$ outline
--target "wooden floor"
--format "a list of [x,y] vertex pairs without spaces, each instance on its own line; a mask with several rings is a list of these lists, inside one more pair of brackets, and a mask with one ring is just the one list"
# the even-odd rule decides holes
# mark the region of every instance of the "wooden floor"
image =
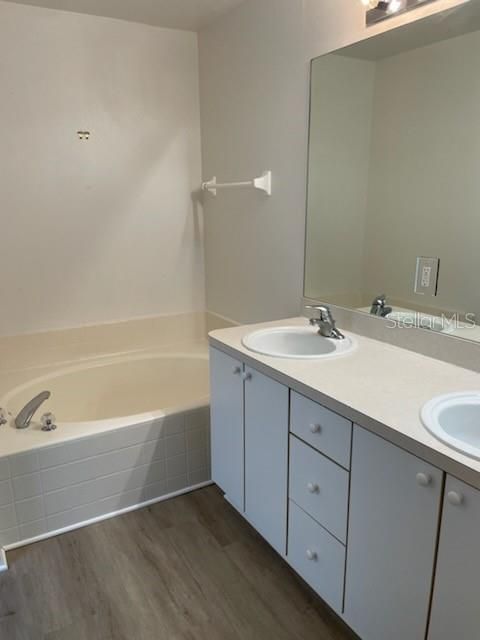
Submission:
[[209,488],[12,552],[8,556],[10,570],[0,576],[0,640],[348,640],[352,637],[270,548],[223,499],[216,487]]

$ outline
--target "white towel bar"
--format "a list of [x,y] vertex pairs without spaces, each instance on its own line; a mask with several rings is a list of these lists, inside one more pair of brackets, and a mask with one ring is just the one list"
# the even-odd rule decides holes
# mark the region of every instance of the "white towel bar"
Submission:
[[218,183],[216,177],[214,177],[210,180],[202,183],[202,190],[210,193],[215,196],[217,195],[217,190],[222,189],[251,187],[265,192],[269,197],[272,193],[272,175],[271,171],[267,171],[259,177],[248,181],[224,183]]

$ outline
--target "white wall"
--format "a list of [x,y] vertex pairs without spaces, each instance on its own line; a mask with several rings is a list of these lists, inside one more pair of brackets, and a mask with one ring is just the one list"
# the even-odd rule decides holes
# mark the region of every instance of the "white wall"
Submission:
[[[197,38],[195,34],[155,28],[137,24],[0,2],[0,113],[1,133],[0,156],[0,293],[1,297],[0,334],[12,334],[153,315],[204,309],[204,277],[202,239],[198,219],[194,214],[190,193],[199,185],[201,176]],[[91,140],[82,144],[75,134],[79,128],[93,131]]]
[[245,322],[284,317],[298,313],[303,290],[303,275],[308,103],[308,64],[310,59],[379,32],[431,13],[460,4],[462,0],[442,0],[368,30],[364,27],[364,10],[359,0],[247,0],[200,34],[200,61],[203,171],[206,178],[216,175],[223,180],[247,177],[268,168],[274,171],[274,196],[266,201],[260,194],[233,192],[220,194],[216,201],[208,201],[205,208],[207,299],[208,310]]

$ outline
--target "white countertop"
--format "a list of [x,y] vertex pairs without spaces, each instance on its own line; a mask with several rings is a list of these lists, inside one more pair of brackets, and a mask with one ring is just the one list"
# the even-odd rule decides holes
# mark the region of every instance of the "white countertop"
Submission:
[[296,318],[281,321],[216,330],[210,333],[210,343],[228,352],[236,352],[241,359],[281,382],[317,401],[462,480],[480,489],[480,462],[449,448],[430,434],[420,421],[420,411],[423,405],[435,396],[455,392],[480,390],[480,374],[478,373],[355,334],[347,333],[357,341],[358,347],[355,351],[335,359],[319,360],[296,360],[264,356],[251,352],[242,345],[242,338],[253,330],[278,326],[306,325],[306,318]]

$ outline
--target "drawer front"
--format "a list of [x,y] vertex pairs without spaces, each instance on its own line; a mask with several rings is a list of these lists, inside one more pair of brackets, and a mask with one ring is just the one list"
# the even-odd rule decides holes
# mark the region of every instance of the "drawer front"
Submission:
[[291,398],[290,431],[327,456],[346,468],[350,468],[352,430],[352,422],[325,408],[313,401],[297,393],[292,391]]
[[290,479],[289,496],[292,500],[343,543],[346,542],[349,485],[349,473],[298,439],[294,436],[290,436]]
[[287,560],[292,567],[314,590],[322,598],[337,612],[341,613],[343,608],[345,557],[345,548],[317,523],[294,503],[290,501],[289,506],[289,536]]

